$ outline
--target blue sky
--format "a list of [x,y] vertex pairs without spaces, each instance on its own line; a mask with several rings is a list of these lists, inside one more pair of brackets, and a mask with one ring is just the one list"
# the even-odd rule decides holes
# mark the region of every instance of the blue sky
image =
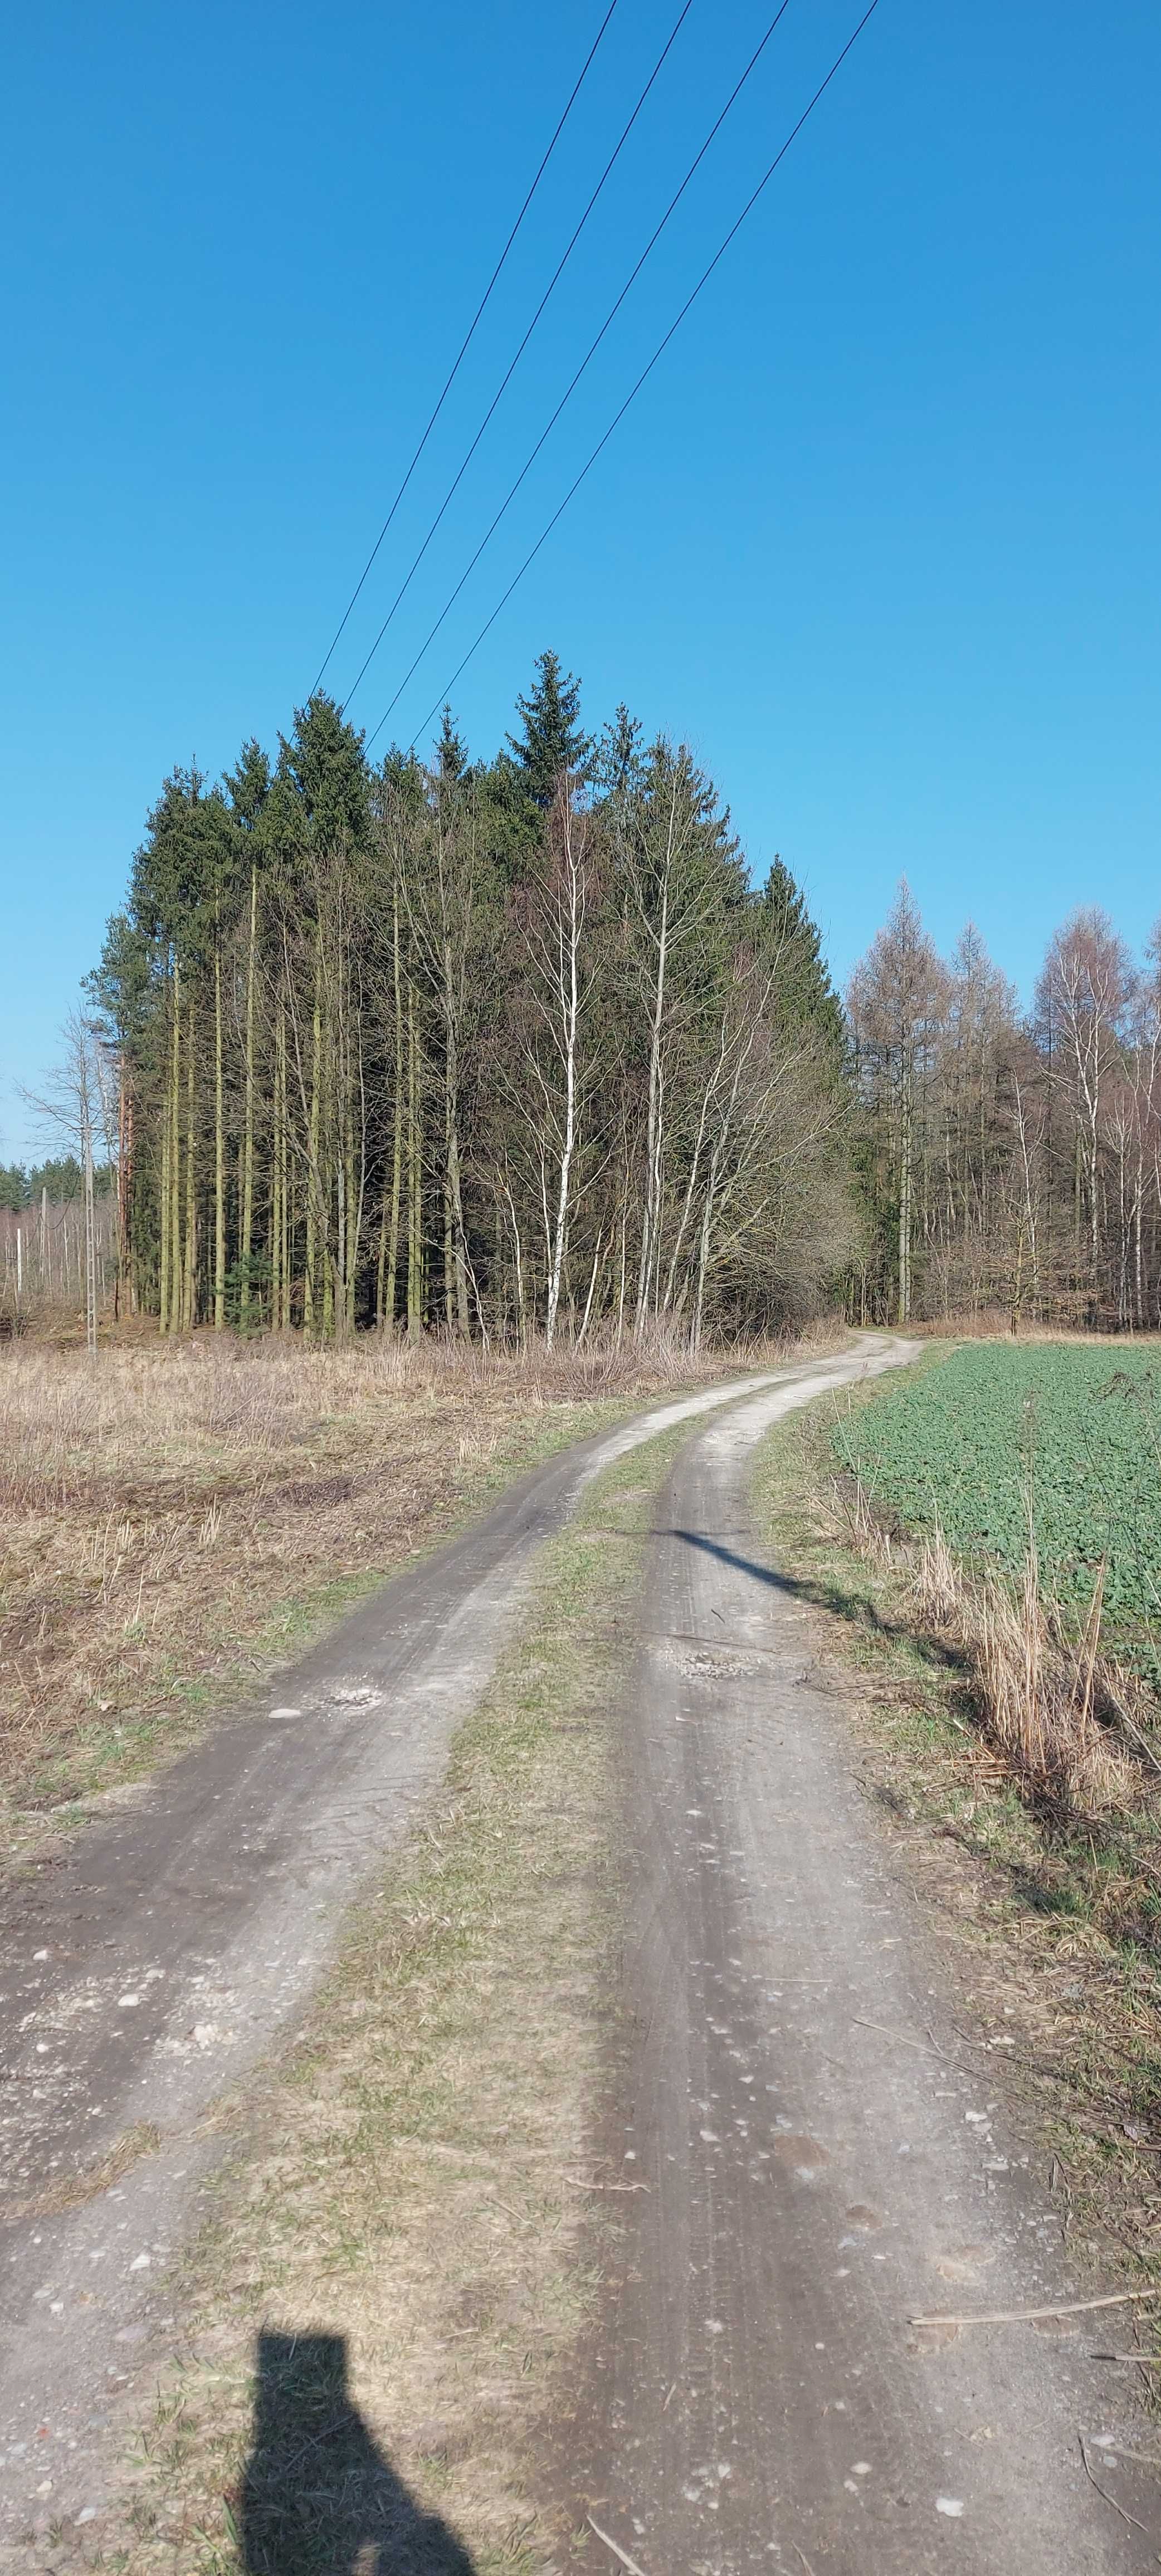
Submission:
[[[1050,929],[1077,902],[1101,900],[1137,946],[1161,909],[1158,473],[1161,19],[1152,0],[1095,13],[1074,0],[881,1],[861,40],[608,451],[455,691],[456,714],[474,749],[493,749],[545,642],[580,673],[594,724],[619,700],[692,742],[727,794],[757,870],[779,849],[807,888],[839,978],[868,943],[904,871],[942,944],[971,916],[1026,991]],[[8,257],[0,304],[10,390],[0,431],[4,488],[0,1156],[31,1141],[12,1083],[37,1077],[121,890],[146,809],[175,760],[219,770],[251,731],[269,742],[304,695],[602,12],[597,0],[426,0],[325,12],[292,0],[85,9],[48,0],[9,29],[1,143]],[[771,0],[699,0],[414,587],[350,711],[374,725],[773,9]],[[390,726],[418,725],[860,13],[858,0],[793,0],[760,68]],[[347,688],[677,9],[677,0],[620,0],[588,83],[331,672]]]

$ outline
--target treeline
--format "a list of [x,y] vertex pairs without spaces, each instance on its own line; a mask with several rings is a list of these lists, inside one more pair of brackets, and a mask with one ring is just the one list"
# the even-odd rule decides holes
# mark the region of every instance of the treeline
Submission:
[[89,1250],[96,1265],[98,1295],[116,1297],[118,1278],[118,1211],[111,1178],[106,1169],[95,1192],[92,1234],[87,1229],[82,1176],[78,1175],[78,1187],[53,1197],[45,1183],[32,1202],[15,1205],[0,1203],[0,1340],[43,1308],[84,1308]]
[[578,686],[546,652],[503,750],[489,762],[471,759],[448,714],[430,764],[393,750],[377,768],[331,699],[313,696],[271,758],[252,740],[220,783],[181,769],[164,782],[91,988],[118,1076],[120,1266],[127,1295],[171,1333],[202,1323],[341,1336],[364,1327],[513,1338],[641,1331],[668,1317],[696,1343],[704,1330],[766,1324],[812,1308],[851,1269],[857,1228],[848,1157],[850,1096],[844,1023],[802,897],[780,862],[756,890],[718,794],[685,749],[663,738],[649,745],[623,707],[595,742],[582,729]]
[[[19,1213],[27,1209],[67,1205],[81,1196],[83,1185],[82,1166],[74,1153],[31,1166],[17,1163],[0,1167],[0,1209]],[[115,1169],[110,1163],[94,1165],[94,1189],[98,1195],[107,1195],[115,1186]]]
[[34,1307],[85,1303],[87,1258],[95,1258],[102,1288],[117,1288],[119,1227],[115,1164],[108,1160],[94,1166],[94,1220],[91,1234],[87,1231],[82,1164],[73,1153],[30,1166],[17,1163],[0,1167],[0,1337],[6,1338]]
[[979,1312],[1002,1306],[1012,1319],[1124,1331],[1161,1327],[1161,925],[1140,968],[1101,910],[1077,911],[1050,941],[1030,1014],[1021,1013],[1014,989],[992,963],[975,929],[966,929],[951,960],[940,958],[904,885],[888,922],[851,979],[847,997],[857,1114],[854,1147],[864,1238],[847,1288],[850,1312],[869,1321]]

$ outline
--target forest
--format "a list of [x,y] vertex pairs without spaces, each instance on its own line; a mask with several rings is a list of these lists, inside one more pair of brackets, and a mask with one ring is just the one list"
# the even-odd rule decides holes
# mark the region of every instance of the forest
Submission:
[[332,700],[312,697],[272,760],[251,740],[220,784],[179,769],[162,786],[91,989],[118,1073],[123,1268],[130,1298],[166,1331],[297,1326],[327,1339],[372,1326],[511,1339],[637,1332],[665,1317],[691,1338],[824,1302],[848,1252],[847,1079],[842,1016],[801,897],[779,862],[756,891],[719,796],[685,749],[643,737],[623,707],[595,742],[582,731],[578,684],[545,652],[504,749],[490,764],[471,760],[447,713],[431,765],[394,750],[374,769]]
[[1112,1331],[1156,1330],[1161,1320],[1161,924],[1140,968],[1100,908],[1077,910],[1051,935],[1028,1013],[969,923],[949,962],[939,957],[904,883],[887,922],[851,978],[847,998],[860,1242],[847,1290],[848,1312],[865,1320],[967,1317],[1003,1310],[1015,1331],[1023,1323]]
[[[369,1328],[475,1336],[487,1343],[639,1336],[663,1323],[690,1342],[780,1327],[827,1308],[867,1324],[1002,1313],[1009,1322],[1135,1331],[1161,1322],[1161,969],[1156,941],[1140,970],[1102,913],[1078,913],[1051,939],[1030,1014],[968,925],[950,961],[937,955],[906,886],[840,1001],[802,894],[781,859],[755,884],[721,796],[685,748],[662,735],[650,745],[624,705],[596,736],[583,729],[579,683],[545,651],[498,754],[472,758],[447,709],[430,763],[395,748],[375,767],[333,699],[315,694],[270,756],[251,739],[221,781],[177,767],[155,802],[55,1090],[57,1134],[74,1141],[87,1124],[94,1167],[116,1178],[97,1231],[119,1309],[155,1317],[160,1331],[298,1329],[324,1340]],[[11,1281],[24,1175],[4,1175],[5,1279]],[[22,1263],[49,1241],[48,1190],[35,1226],[23,1220]]]

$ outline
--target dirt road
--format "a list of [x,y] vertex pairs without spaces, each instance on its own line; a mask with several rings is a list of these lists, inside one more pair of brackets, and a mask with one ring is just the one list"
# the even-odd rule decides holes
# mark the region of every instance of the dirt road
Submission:
[[[0,2549],[20,2549],[20,2534],[96,2519],[118,2465],[117,2423],[133,2402],[135,2352],[154,2358],[166,2326],[166,2265],[191,2225],[222,2142],[207,2114],[293,2022],[331,1949],[347,1903],[441,1775],[453,1729],[484,1687],[541,1541],[563,1523],[586,1480],[637,1443],[772,1380],[769,1375],[661,1406],[525,1477],[471,1532],[397,1578],[291,1672],[258,1710],[222,1725],[201,1747],[92,1824],[65,1857],[10,1894],[0,1915],[3,2203],[0,2207]],[[843,1359],[772,1374],[794,1396],[891,1358],[875,1338]]]
[[1128,2308],[1051,2323],[915,2330],[911,2316],[1053,2305],[1107,2286],[1063,2236],[1043,2154],[1004,2118],[1002,2058],[962,2032],[936,1955],[871,1806],[854,1783],[850,1723],[804,1662],[802,1608],[763,1555],[746,1500],[755,1441],[800,1391],[783,1387],[729,1410],[687,1444],[655,1514],[644,1638],[632,1694],[634,1905],[625,1976],[633,2033],[611,2148],[624,2218],[614,2277],[569,2436],[573,2518],[591,2513],[621,2557],[589,2535],[586,2567],[636,2566],[646,2576],[739,2576],[770,2567],[816,2576],[921,2576],[950,2567],[974,2576],[1069,2576],[1158,2566],[1156,2481],[1122,2459],[1120,2446],[1156,2454],[1152,2426],[1135,2419],[1130,2375],[1090,2358],[1129,2343]]
[[1101,2288],[1062,2231],[1040,2152],[1007,2123],[1001,2061],[964,2031],[876,1814],[856,1785],[846,1713],[805,1666],[801,1607],[764,1558],[746,1504],[753,1447],[768,1422],[829,1386],[908,1355],[876,1336],[842,1356],[662,1407],[525,1478],[471,1533],[400,1576],[282,1682],[260,1711],[232,1720],[7,1901],[0,2043],[6,2063],[0,2360],[0,2564],[100,2535],[102,2504],[118,2478],[123,2425],[142,2410],[134,2365],[165,2350],[169,2258],[192,2226],[220,2146],[212,2108],[295,2022],[355,1893],[440,1776],[453,1728],[484,1686],[538,1550],[598,1469],[668,1426],[703,1414],[657,1506],[640,1658],[626,1697],[635,1841],[626,1972],[634,2023],[616,2140],[625,2228],[605,2316],[579,2371],[563,2481],[578,2523],[590,2511],[615,2548],[588,2534],[587,2564],[660,2576],[744,2576],[767,2566],[822,2576],[1077,2576],[1158,2564],[1153,2483],[1123,2455],[1158,2447],[1116,2372],[1089,2357],[1129,2341],[1117,2309],[1050,2334],[1029,2324],[916,2331],[914,2314],[1048,2305]]

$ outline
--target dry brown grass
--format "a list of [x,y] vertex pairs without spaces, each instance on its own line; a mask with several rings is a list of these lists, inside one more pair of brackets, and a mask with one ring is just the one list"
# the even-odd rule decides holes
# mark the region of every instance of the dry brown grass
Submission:
[[505,1475],[633,1401],[752,1363],[752,1351],[692,1359],[675,1339],[627,1349],[491,1354],[426,1340],[417,1346],[366,1339],[344,1349],[317,1350],[291,1340],[249,1347],[203,1335],[177,1345],[115,1344],[97,1358],[15,1342],[0,1353],[0,1788],[25,1816],[66,1804],[154,1756],[219,1693],[300,1644],[311,1623],[437,1534]]
[[937,1518],[932,1530],[914,1538],[894,1530],[878,1517],[857,1476],[834,1480],[834,1498],[855,1547],[868,1561],[892,1569],[906,1585],[916,1630],[955,1650],[970,1675],[977,1711],[992,1742],[1017,1778],[1032,1791],[1075,1809],[1129,1812],[1157,1787],[1148,1740],[1150,1709],[1140,1683],[1102,1649],[1103,1567],[1080,1638],[1069,1638],[1057,1606],[1044,1589],[1035,1543],[1030,1536],[1021,1577],[1014,1587],[999,1570],[979,1576],[966,1570],[949,1546]]
[[[999,1306],[954,1312],[918,1319],[910,1319],[905,1329],[911,1337],[940,1341],[1016,1339],[1021,1343],[1037,1342],[1098,1344],[1106,1348],[1115,1348],[1119,1337],[1111,1326],[1098,1332],[1084,1321],[1082,1304],[1078,1303],[1076,1320],[1048,1323],[1024,1317],[1013,1332],[1010,1308]],[[1157,1342],[1161,1337],[1153,1331],[1127,1335],[1132,1347]]]

